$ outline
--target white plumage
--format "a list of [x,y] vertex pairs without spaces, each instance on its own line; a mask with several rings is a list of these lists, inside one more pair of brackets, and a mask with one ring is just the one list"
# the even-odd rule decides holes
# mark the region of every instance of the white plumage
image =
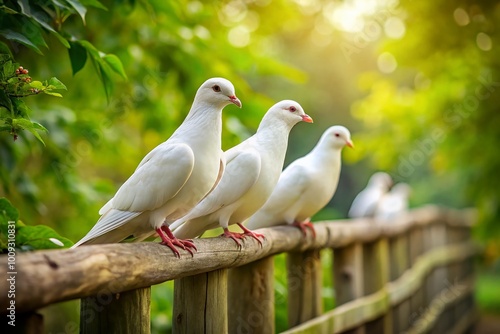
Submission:
[[377,172],[371,176],[366,187],[356,196],[347,215],[351,218],[373,217],[379,201],[384,194],[387,193],[392,185],[392,178],[386,172]]
[[[300,121],[312,122],[311,118],[305,114],[301,106],[296,101],[284,100],[271,107],[262,120],[256,133],[240,144],[226,151],[224,155],[227,162],[225,171],[221,180],[215,189],[188,214],[175,222],[171,226],[175,236],[179,238],[193,238],[201,235],[204,231],[221,226],[224,230],[224,235],[233,239],[239,246],[239,240],[245,235],[252,236],[260,242],[257,235],[243,227],[242,222],[249,217],[263,205],[271,193],[277,182],[284,163],[289,133],[293,126]],[[244,230],[243,234],[230,232],[227,227],[232,224],[237,224]]]
[[73,247],[85,244],[118,242],[132,235],[140,239],[147,238],[155,229],[165,244],[172,249],[177,256],[180,256],[174,244],[190,251],[188,247],[195,247],[191,243],[174,239],[167,225],[191,210],[216,184],[222,175],[225,164],[222,159],[221,140],[222,123],[221,114],[223,107],[232,103],[241,107],[241,103],[236,96],[232,83],[222,78],[212,78],[203,83],[197,92],[190,110],[184,121],[168,140],[158,146],[145,156],[129,179],[122,185],[115,195],[99,212],[102,216],[86,236],[76,243]]
[[278,183],[272,194],[263,207],[248,220],[246,226],[251,229],[274,226],[287,223],[299,227],[305,235],[307,226],[314,233],[310,218],[328,204],[335,192],[338,184],[341,167],[341,151],[345,145],[353,147],[348,129],[342,126],[332,126],[325,131],[317,144],[310,153],[290,164],[282,173]]
[[389,219],[393,218],[398,215],[407,211],[409,206],[409,198],[411,190],[410,186],[405,183],[396,183],[389,192],[383,195],[379,202],[375,211],[375,217],[382,219]]

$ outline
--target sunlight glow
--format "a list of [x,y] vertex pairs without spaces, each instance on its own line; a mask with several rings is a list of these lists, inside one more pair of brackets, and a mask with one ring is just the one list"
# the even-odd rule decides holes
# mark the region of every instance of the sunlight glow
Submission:
[[340,3],[336,2],[333,2],[325,6],[323,14],[330,22],[335,27],[340,30],[353,33],[361,31],[364,27],[366,20],[382,11],[386,11],[391,8],[394,8],[397,1],[371,0],[347,0]]
[[385,53],[380,54],[377,60],[377,64],[380,71],[384,73],[392,73],[397,67],[397,62],[395,58],[392,54],[388,52],[383,52]]
[[491,50],[492,46],[492,40],[490,36],[485,33],[481,32],[477,34],[476,41],[477,45],[481,50],[486,51],[487,51]]

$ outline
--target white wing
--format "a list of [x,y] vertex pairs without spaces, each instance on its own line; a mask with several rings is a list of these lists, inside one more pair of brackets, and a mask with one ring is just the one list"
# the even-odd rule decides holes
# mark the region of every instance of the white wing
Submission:
[[261,165],[261,159],[259,154],[253,150],[247,151],[234,151],[227,155],[227,161],[225,171],[217,187],[208,195],[192,210],[188,214],[174,222],[170,227],[173,230],[180,226],[183,222],[205,216],[210,214],[225,206],[232,204],[243,196],[255,183],[260,173]]
[[164,143],[156,148],[147,155],[148,159],[143,159],[140,165],[131,176],[120,188],[115,195],[100,211],[103,215],[85,237],[76,243],[74,247],[109,232],[122,226],[145,211],[153,210],[162,206],[179,192],[190,176],[194,165],[194,155],[190,147],[185,144],[170,144]]
[[309,183],[309,175],[307,171],[307,167],[300,164],[292,164],[283,171],[273,192],[270,197],[264,205],[256,214],[252,216],[246,224],[247,227],[251,229],[266,227],[285,222],[285,218],[292,216],[301,209],[294,207],[297,203]]
[[162,144],[156,148],[148,155],[150,159],[144,160],[128,180],[120,187],[112,201],[112,208],[117,210],[139,212],[156,209],[164,205],[167,201],[175,196],[187,181],[193,169],[194,163],[194,156],[193,152],[189,146],[185,144]]

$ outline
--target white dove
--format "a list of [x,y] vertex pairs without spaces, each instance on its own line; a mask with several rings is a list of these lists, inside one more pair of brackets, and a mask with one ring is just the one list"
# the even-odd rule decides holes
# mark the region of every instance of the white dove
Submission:
[[377,172],[371,176],[366,187],[356,196],[349,210],[348,215],[351,218],[372,217],[374,214],[379,201],[384,194],[387,193],[392,185],[392,179],[389,174],[382,172]]
[[411,190],[410,186],[405,183],[398,183],[394,185],[390,191],[383,195],[379,202],[375,211],[375,217],[382,219],[390,219],[408,210],[409,204],[409,198]]
[[[246,235],[253,237],[261,243],[259,239],[262,235],[256,234],[244,227],[241,223],[259,209],[270,195],[277,182],[284,163],[289,133],[293,126],[301,121],[312,123],[312,118],[306,114],[297,102],[289,100],[284,100],[271,107],[263,118],[255,134],[251,137],[224,153],[227,164],[221,180],[215,189],[184,217],[174,222],[171,226],[175,236],[179,238],[193,238],[199,236],[206,230],[215,228],[220,225],[224,231],[223,236],[231,238],[240,246],[238,239],[242,239]],[[228,225],[238,224],[245,233],[236,233],[228,230]]]
[[129,179],[123,184],[112,199],[105,204],[99,212],[102,215],[95,225],[74,247],[84,244],[119,242],[132,235],[140,240],[150,235],[154,229],[161,238],[163,243],[171,249],[178,258],[180,255],[175,245],[191,252],[190,247],[196,249],[190,241],[176,239],[168,228],[169,223],[184,215],[196,205],[219,181],[225,166],[221,150],[222,108],[232,103],[241,108],[241,102],[235,95],[235,91],[231,82],[222,78],[211,78],[203,83],[197,92],[190,110],[184,121],[168,140],[159,145],[145,156]]
[[282,173],[272,194],[263,207],[252,216],[245,225],[252,229],[280,225],[285,223],[299,227],[305,236],[306,228],[310,228],[315,237],[315,232],[310,220],[312,216],[326,206],[335,193],[340,175],[341,163],[341,151],[345,145],[353,147],[349,130],[342,126],[332,126],[325,131],[317,144],[309,154],[291,163]]

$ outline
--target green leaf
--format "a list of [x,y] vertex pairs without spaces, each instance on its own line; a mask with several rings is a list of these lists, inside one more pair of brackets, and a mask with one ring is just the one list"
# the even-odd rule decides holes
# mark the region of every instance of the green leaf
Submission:
[[89,6],[105,10],[107,10],[107,6],[106,8],[103,4],[96,0],[82,0],[81,3],[86,6]]
[[78,0],[66,0],[78,13],[80,16],[85,26],[85,16],[87,11],[86,7],[81,4]]
[[89,42],[85,40],[80,40],[76,42],[86,49],[90,56],[95,60],[100,59],[99,51]]
[[0,223],[2,223],[2,228],[1,232],[3,232],[3,222],[7,223],[9,221],[17,221],[19,218],[19,211],[13,206],[9,200],[4,197],[0,197]]
[[3,56],[7,56],[9,58],[13,58],[13,56],[10,49],[5,43],[1,42],[0,43],[0,54]]
[[13,108],[13,104],[11,99],[10,98],[2,88],[0,91],[0,105],[3,106],[9,110],[9,112],[12,112]]
[[40,124],[31,122],[30,120],[23,118],[16,118],[18,119],[13,119],[12,123],[14,128],[18,128],[27,130],[31,133],[45,146],[45,144],[43,140],[38,132]]
[[[16,235],[16,247],[25,246],[31,246],[32,248],[37,250],[42,249],[56,249],[67,248],[73,245],[73,242],[68,239],[61,236],[55,231],[51,228],[47,226],[43,225],[39,225],[35,226],[23,226],[18,228]],[[51,239],[55,239],[63,244],[63,246],[58,245],[57,242],[52,241]]]
[[73,72],[73,76],[74,75],[81,70],[84,66],[86,62],[87,58],[87,51],[80,43],[74,42],[70,42],[70,47],[68,50],[69,55]]
[[28,85],[33,88],[40,89],[40,90],[45,88],[45,85],[40,81],[33,81]]
[[44,126],[37,122],[32,122],[33,127],[38,130],[42,130],[43,131],[48,132],[48,131]]
[[3,11],[4,13],[12,15],[13,14],[18,14],[18,12],[11,8],[4,5],[3,5],[1,6],[0,7],[0,11]]
[[125,72],[124,68],[119,58],[115,55],[111,54],[108,54],[102,57],[107,64],[117,73],[125,79],[127,79],[127,76]]
[[54,86],[55,87],[51,89],[67,90],[67,88],[60,80],[55,77],[53,77],[49,79],[48,84],[52,86]]
[[113,92],[114,88],[114,82],[111,78],[108,68],[99,63],[101,75],[102,80],[105,90],[108,101]]
[[62,97],[61,98],[63,97],[62,94],[55,92],[53,92],[49,90],[43,90],[43,93],[47,95],[58,97]]
[[21,9],[22,13],[47,30],[59,40],[64,46],[68,48],[70,47],[68,41],[61,36],[57,31],[52,28],[48,22],[49,20],[44,13],[36,10],[32,11],[28,0],[18,0],[17,2]]
[[2,67],[3,67],[3,73],[4,77],[9,77],[13,75],[14,75],[16,68],[20,65],[16,63],[14,63],[10,60],[6,62],[5,62]]
[[38,54],[43,55],[43,54],[37,46],[27,38],[23,35],[17,32],[13,31],[9,29],[3,29],[5,30],[0,30],[0,35],[7,39],[15,41],[24,45],[32,49],[38,53]]
[[33,134],[45,147],[46,145],[44,141],[41,137],[39,133],[32,127],[30,128],[26,128],[26,130],[27,130]]
[[15,98],[11,100],[13,103],[13,108],[15,112],[15,114],[29,120],[29,116],[28,115],[30,114],[31,110],[26,104],[23,99],[19,98]]

